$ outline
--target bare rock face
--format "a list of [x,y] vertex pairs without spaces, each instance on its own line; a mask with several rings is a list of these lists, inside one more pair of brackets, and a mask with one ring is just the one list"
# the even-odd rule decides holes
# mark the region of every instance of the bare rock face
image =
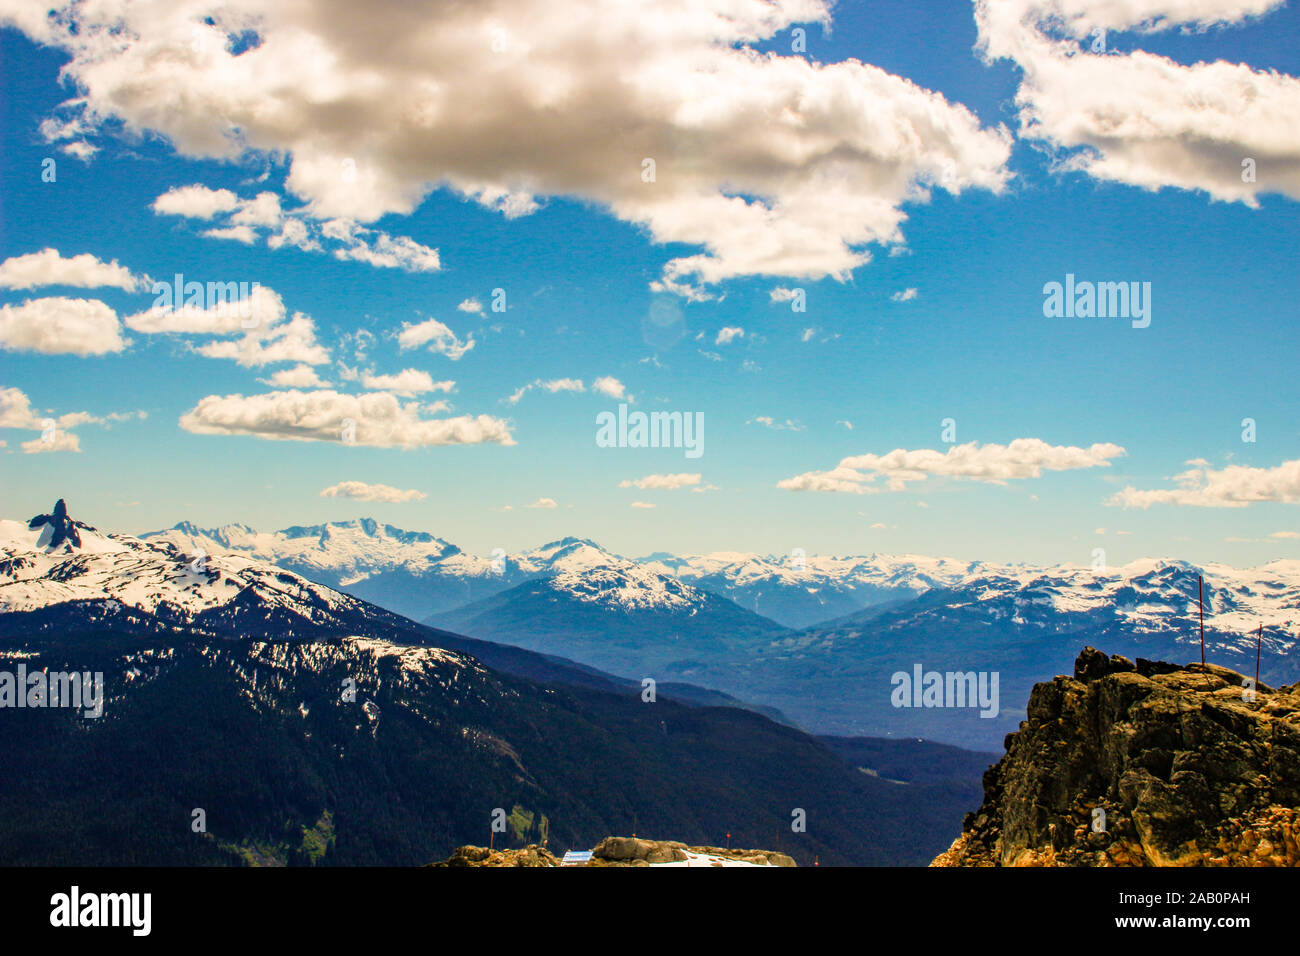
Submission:
[[544,847],[530,845],[521,849],[509,849],[497,850],[479,846],[466,845],[459,848],[445,861],[429,864],[434,867],[554,867],[560,865],[560,861]]
[[[707,855],[765,866],[796,867],[795,861],[786,854],[773,851],[691,846],[678,842],[607,836],[594,850],[591,860],[584,865],[597,867],[622,866],[642,867],[657,864],[686,861],[689,854]],[[494,850],[477,846],[463,846],[456,850],[448,860],[429,865],[436,867],[558,867],[562,862],[544,847],[531,845],[521,849]]]
[[985,799],[979,810],[966,816],[962,835],[931,866],[1300,866],[1300,684],[1274,689],[1260,685],[1250,700],[1239,673],[1213,665],[1177,665],[1107,656],[1088,646],[1076,661],[1074,675],[1035,685],[1020,730],[1006,737],[1006,756],[984,774]]
[[691,846],[675,841],[658,841],[636,838],[608,837],[595,847],[590,865],[603,866],[646,866],[654,864],[686,861],[689,854],[705,855],[765,866],[796,867],[795,861],[788,855],[774,851],[749,849],[732,849],[707,846]]

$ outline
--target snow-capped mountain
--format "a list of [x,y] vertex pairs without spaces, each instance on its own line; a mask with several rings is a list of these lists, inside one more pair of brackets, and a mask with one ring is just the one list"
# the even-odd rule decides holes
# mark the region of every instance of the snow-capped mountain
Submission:
[[857,611],[870,605],[909,598],[932,588],[954,585],[992,566],[981,563],[912,555],[830,556],[798,553],[782,556],[766,556],[753,553],[717,552],[707,554],[678,556],[657,553],[641,560],[647,565],[723,596],[752,611],[792,628],[805,627]]
[[[36,864],[415,864],[438,858],[482,832],[493,807],[509,809],[510,832],[498,842],[591,846],[604,835],[642,826],[704,844],[730,832],[748,843],[789,823],[787,806],[806,806],[820,826],[790,850],[827,863],[920,862],[941,848],[962,811],[951,787],[905,787],[869,776],[808,735],[730,706],[724,696],[707,693],[700,708],[662,684],[653,708],[641,697],[641,684],[553,658],[434,630],[233,550],[189,551],[172,540],[106,533],[70,517],[62,500],[48,516],[0,523],[0,672],[39,675],[72,671],[96,676],[103,720],[38,703],[4,710],[7,732],[0,736],[0,761],[40,768],[40,775],[9,774],[0,785],[0,860]],[[702,616],[725,601],[631,564],[605,580],[606,560],[591,543],[568,540],[528,557],[575,605],[605,615],[621,613],[622,595],[660,594],[642,613]],[[908,819],[913,829],[864,834],[861,818]],[[52,842],[29,837],[58,823],[65,838]],[[575,583],[595,563],[591,580],[607,584],[585,591]],[[194,808],[203,808],[205,830],[190,829]],[[613,604],[592,598],[607,589]]]
[[749,654],[752,647],[785,632],[785,628],[714,593],[685,582],[654,565],[645,565],[610,553],[584,539],[566,538],[518,556],[518,568],[529,576],[523,583],[455,610],[431,617],[429,624],[488,640],[508,641],[533,650],[572,657],[599,668],[633,676],[687,679],[705,662],[724,661]]
[[9,628],[36,617],[56,618],[60,612],[75,609],[89,617],[124,615],[151,628],[187,627],[199,633],[292,636],[296,629],[330,627],[364,635],[390,626],[395,615],[280,568],[230,551],[187,550],[168,540],[144,540],[128,535],[103,533],[83,522],[66,519],[66,507],[61,499],[54,512],[62,516],[74,534],[56,535],[47,515],[25,522],[0,519],[0,612]]

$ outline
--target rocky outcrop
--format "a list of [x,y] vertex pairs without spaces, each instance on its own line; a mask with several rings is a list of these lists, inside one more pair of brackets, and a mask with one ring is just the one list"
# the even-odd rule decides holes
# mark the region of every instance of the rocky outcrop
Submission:
[[1260,685],[1250,695],[1240,674],[1216,665],[1177,665],[1105,655],[1088,646],[1075,662],[1074,675],[1035,685],[1020,730],[1007,736],[1005,757],[985,773],[983,806],[965,818],[963,833],[931,866],[1297,866],[1300,856],[1300,684],[1275,689]]
[[51,514],[38,515],[29,520],[28,529],[44,528],[38,546],[54,549],[66,542],[71,546],[80,547],[82,542],[78,530],[79,523],[70,518],[67,513],[67,507],[64,499],[60,498],[56,503]]
[[466,845],[459,848],[445,861],[429,864],[434,867],[554,867],[560,865],[560,861],[544,847],[530,845],[521,849],[509,849],[497,850],[479,846]]
[[[676,841],[659,841],[629,837],[607,837],[594,848],[592,858],[585,866],[644,866],[687,861],[690,855],[711,857],[763,866],[796,867],[795,861],[786,854],[768,850],[734,849],[703,846],[690,846]],[[448,860],[430,865],[437,867],[506,867],[521,866],[536,867],[559,866],[561,861],[544,847],[531,845],[524,848],[497,850],[476,846],[463,846],[456,850]]]
[[708,856],[765,866],[795,867],[795,861],[786,854],[767,850],[722,848],[709,846],[690,846],[676,841],[657,841],[632,837],[607,837],[595,847],[590,865],[601,866],[639,866],[686,861],[689,854]]

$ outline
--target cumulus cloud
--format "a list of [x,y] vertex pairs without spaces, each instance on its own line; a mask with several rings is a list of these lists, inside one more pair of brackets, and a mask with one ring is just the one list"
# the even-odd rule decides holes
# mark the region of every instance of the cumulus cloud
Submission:
[[296,313],[288,323],[276,326],[259,334],[249,332],[239,339],[216,341],[199,346],[194,350],[199,354],[212,358],[232,360],[243,366],[249,367],[288,362],[310,365],[320,365],[330,361],[329,351],[316,341],[314,321],[302,313]]
[[744,337],[745,333],[744,329],[740,327],[723,327],[717,334],[715,340],[715,345],[725,345],[737,339]]
[[[312,318],[298,311],[286,322],[287,311],[281,297],[272,289],[258,285],[242,290],[248,294],[238,299],[236,283],[210,283],[205,287],[195,282],[196,294],[176,307],[170,302],[158,303],[146,311],[127,317],[124,323],[133,330],[148,334],[164,333],[212,336],[232,336],[194,347],[195,352],[209,358],[232,360],[243,366],[251,367],[288,362],[311,366],[325,364],[330,360],[329,351],[316,340],[316,327]],[[169,296],[159,296],[160,302]]]
[[361,375],[361,383],[365,388],[376,391],[384,391],[407,397],[417,394],[433,391],[449,392],[456,386],[454,381],[435,381],[427,371],[409,368],[395,374],[376,374],[364,371]]
[[[272,289],[258,284],[240,289],[236,283],[210,283],[205,286],[195,281],[192,296],[176,306],[170,295],[162,295],[150,309],[127,317],[124,321],[128,329],[147,334],[170,333],[202,335],[226,335],[238,333],[254,328],[269,329],[283,320],[287,313],[281,296]],[[165,284],[158,287],[165,291]]]
[[409,238],[366,227],[349,218],[330,218],[319,222],[307,206],[285,210],[277,193],[264,191],[251,198],[240,197],[228,189],[212,189],[201,184],[173,188],[158,197],[151,206],[156,214],[178,216],[221,223],[202,233],[205,237],[232,240],[251,245],[264,237],[268,246],[274,249],[289,246],[305,251],[331,251],[336,258],[363,262],[376,267],[401,269],[413,272],[435,272],[442,268],[438,251]]
[[1261,468],[1233,465],[1217,470],[1207,466],[1198,466],[1173,476],[1178,488],[1147,490],[1127,487],[1110,498],[1107,503],[1128,508],[1133,507],[1145,509],[1154,504],[1168,504],[1188,506],[1238,508],[1259,502],[1277,502],[1292,503],[1300,501],[1300,458],[1269,468]]
[[[29,454],[56,451],[80,452],[79,437],[68,429],[87,424],[103,425],[106,419],[83,411],[55,415],[34,409],[27,394],[15,387],[0,388],[0,428],[39,431],[40,437],[21,443],[22,452]],[[107,418],[116,421],[136,417],[143,418],[145,413],[111,413]]]
[[365,501],[374,501],[390,503],[400,503],[427,498],[426,494],[417,490],[403,490],[384,484],[369,484],[359,481],[345,481],[323,489],[320,493],[320,497],[337,498],[348,498]]
[[[67,107],[91,131],[115,119],[129,130],[161,133],[183,155],[233,160],[253,150],[288,157],[287,189],[303,199],[313,217],[372,221],[388,213],[409,214],[434,188],[445,187],[510,217],[528,214],[547,196],[573,197],[600,205],[618,219],[643,226],[658,243],[686,243],[700,251],[667,261],[658,286],[695,297],[708,285],[740,275],[845,276],[868,260],[870,243],[899,243],[905,203],[926,201],[930,190],[1003,189],[1011,137],[1002,129],[985,129],[969,110],[903,78],[855,60],[829,64],[754,48],[797,23],[830,23],[829,0],[579,0],[560,17],[546,0],[500,0],[492,4],[380,5],[361,10],[310,0],[292,4],[254,0],[218,7],[201,0],[179,0],[161,9],[117,0],[86,4],[63,0],[53,11],[19,8],[7,16],[19,29],[69,55],[63,74],[80,89]],[[248,30],[257,42],[231,43]]]
[[845,458],[832,470],[820,472],[809,472],[778,482],[778,487],[796,491],[823,491],[868,494],[885,490],[874,482],[882,477],[889,492],[904,490],[908,483],[925,480],[932,476],[956,478],[1004,485],[1007,481],[1041,477],[1044,471],[1061,471],[1110,466],[1111,460],[1127,454],[1122,447],[1108,443],[1094,444],[1086,449],[1072,446],[1054,446],[1035,438],[1021,438],[1004,445],[971,443],[953,446],[943,452],[930,449],[896,449],[884,455],[867,454]]
[[239,204],[238,197],[229,189],[211,189],[200,184],[171,188],[165,193],[157,197],[151,207],[157,215],[174,215],[205,220],[209,220],[218,214],[235,210]]
[[619,380],[611,376],[600,376],[592,384],[592,390],[613,399],[631,401],[631,396],[627,394],[625,385]]
[[469,335],[463,344],[450,328],[436,319],[431,319],[418,323],[404,323],[397,337],[400,349],[406,350],[426,345],[431,352],[445,355],[453,361],[458,360],[474,347],[475,343],[473,336]]
[[891,300],[898,303],[911,301],[917,298],[918,294],[918,290],[912,286],[903,290],[896,292],[891,295]]
[[182,429],[199,434],[249,435],[265,439],[342,442],[377,447],[416,447],[482,443],[515,444],[505,421],[486,415],[445,418],[425,418],[419,402],[402,403],[392,393],[380,392],[349,395],[330,390],[308,391],[289,390],[257,395],[208,395],[179,419]]
[[700,473],[679,473],[677,474],[653,474],[637,479],[619,481],[619,487],[628,488],[633,487],[644,490],[650,489],[659,490],[672,490],[695,485],[699,485],[702,477]]
[[113,287],[129,292],[138,291],[148,286],[148,277],[135,275],[116,261],[106,263],[87,253],[64,258],[55,248],[47,248],[41,251],[9,258],[0,264],[0,287],[12,289],[25,290],[41,286],[60,285],[88,288]]
[[12,351],[31,351],[45,354],[100,355],[122,351],[126,345],[117,315],[111,307],[99,300],[48,297],[26,301],[18,306],[8,305],[0,306],[0,349]]
[[[1059,167],[1082,171],[1093,177],[1151,189],[1166,187],[1201,190],[1220,200],[1237,200],[1254,207],[1261,192],[1279,192],[1300,199],[1300,128],[1290,119],[1300,112],[1300,78],[1223,61],[1187,65],[1139,50],[1120,55],[1106,48],[1103,30],[1152,32],[1180,26],[1195,29],[1237,24],[1280,8],[1283,0],[976,0],[979,46],[987,57],[1015,60],[1024,75],[1016,97],[1022,136],[1046,142],[1061,151]],[[1243,174],[1246,159],[1253,175]]]
[[237,241],[250,246],[257,240],[257,234],[251,227],[244,225],[237,225],[207,230],[201,234],[206,237],[211,238]]
[[546,497],[542,497],[526,507],[533,509],[553,509],[558,508],[558,504],[554,499]]
[[259,379],[262,383],[277,388],[317,388],[326,386],[328,383],[320,379],[315,369],[307,365],[298,365],[291,368],[279,370],[266,379]]
[[467,298],[459,303],[457,307],[459,311],[471,313],[482,314],[483,308],[482,302],[475,298]]

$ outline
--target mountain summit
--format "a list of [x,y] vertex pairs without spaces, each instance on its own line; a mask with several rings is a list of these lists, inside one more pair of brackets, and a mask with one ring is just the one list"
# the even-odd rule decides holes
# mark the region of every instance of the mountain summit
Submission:
[[1005,757],[985,773],[985,800],[977,812],[967,815],[963,833],[931,866],[1295,866],[1300,863],[1300,702],[1300,683],[1277,689],[1252,683],[1227,667],[1186,665],[1111,657],[1087,646],[1076,660],[1073,676],[1038,684],[1030,696],[1027,721],[1008,738]]
[[56,503],[51,514],[34,516],[29,522],[28,528],[32,530],[39,528],[44,528],[37,543],[37,547],[46,547],[53,550],[66,542],[71,547],[80,547],[82,542],[77,527],[77,523],[68,517],[65,499],[60,498]]

